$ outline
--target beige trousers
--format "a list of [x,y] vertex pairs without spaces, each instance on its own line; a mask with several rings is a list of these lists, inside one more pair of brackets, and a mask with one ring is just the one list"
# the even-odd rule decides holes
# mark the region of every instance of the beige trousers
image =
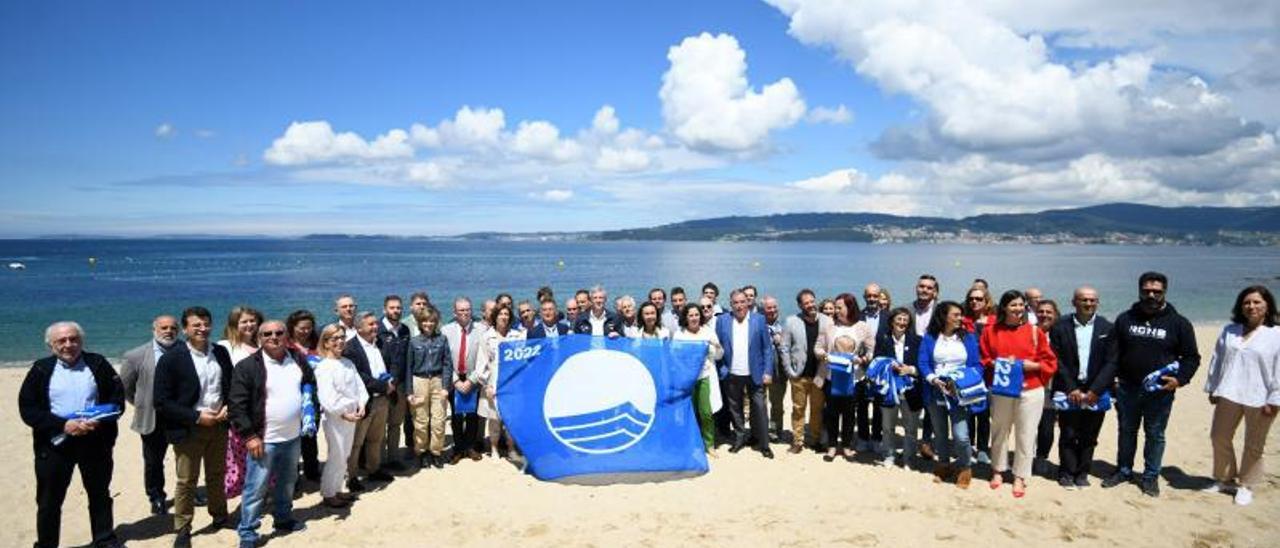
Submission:
[[825,399],[824,391],[814,383],[813,379],[800,377],[789,381],[791,389],[792,408],[791,417],[794,440],[792,444],[798,446],[803,444],[806,438],[805,433],[805,416],[807,408],[809,418],[808,425],[808,439],[815,444],[820,443],[823,424],[822,415]]
[[1022,398],[1012,398],[995,395],[990,396],[991,416],[991,447],[993,462],[993,471],[997,473],[1009,470],[1007,446],[1011,431],[1013,429],[1015,453],[1012,470],[1015,476],[1024,479],[1031,477],[1039,422],[1043,411],[1044,399],[1044,390],[1039,388],[1022,391]]
[[357,424],[350,455],[347,462],[348,478],[355,478],[359,476],[359,461],[362,450],[364,455],[366,472],[370,473],[378,471],[381,467],[383,442],[386,431],[386,423],[388,412],[388,399],[384,396],[379,396],[371,399],[366,409],[366,415]]
[[[1215,480],[1225,483],[1238,480],[1239,485],[1252,489],[1261,483],[1264,476],[1264,462],[1263,458],[1266,439],[1275,416],[1264,416],[1260,407],[1247,407],[1221,397],[1214,410],[1210,435],[1213,449],[1213,475]],[[1245,424],[1243,459],[1238,467],[1233,440],[1242,418]]]
[[428,450],[434,456],[441,456],[443,452],[446,417],[445,404],[446,396],[441,394],[443,387],[441,377],[425,378],[413,377],[413,396],[425,396],[421,403],[409,405],[413,418],[415,452],[420,455]]

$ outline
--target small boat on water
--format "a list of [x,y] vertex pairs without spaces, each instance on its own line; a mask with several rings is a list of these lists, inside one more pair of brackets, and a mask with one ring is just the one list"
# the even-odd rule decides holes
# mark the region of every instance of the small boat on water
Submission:
[[12,262],[7,265],[8,269],[17,271],[26,269],[26,264],[19,262]]

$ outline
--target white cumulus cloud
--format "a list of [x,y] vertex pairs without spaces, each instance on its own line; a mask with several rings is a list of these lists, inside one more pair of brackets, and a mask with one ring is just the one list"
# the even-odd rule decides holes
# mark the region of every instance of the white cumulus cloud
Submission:
[[804,115],[806,108],[797,86],[788,78],[783,78],[756,91],[748,82],[746,55],[733,35],[704,33],[686,39],[669,49],[670,68],[663,76],[659,96],[662,102],[662,111],[668,129],[686,145],[696,148],[740,151],[754,148],[763,144],[771,131],[792,126]]
[[414,149],[408,144],[409,134],[402,129],[393,129],[369,142],[353,132],[336,133],[327,121],[292,122],[282,136],[274,140],[272,146],[264,152],[263,159],[268,163],[278,165],[295,165],[350,160],[372,160],[411,157]]
[[806,116],[806,120],[811,123],[846,124],[853,122],[853,114],[845,105],[841,104],[835,108],[822,106],[812,108]]

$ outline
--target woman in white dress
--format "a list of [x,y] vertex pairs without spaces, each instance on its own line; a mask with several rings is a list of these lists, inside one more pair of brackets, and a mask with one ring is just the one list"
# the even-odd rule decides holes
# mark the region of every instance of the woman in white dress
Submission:
[[[1213,476],[1216,481],[1207,492],[1234,492],[1234,503],[1244,506],[1252,502],[1254,489],[1265,480],[1263,457],[1268,433],[1280,407],[1280,328],[1275,326],[1280,320],[1273,295],[1264,285],[1245,288],[1238,296],[1232,312],[1232,323],[1224,328],[1215,346],[1205,387],[1214,410],[1210,435],[1213,449]],[[1242,419],[1245,425],[1243,456],[1238,465],[1233,439]]]
[[715,444],[715,425],[713,416],[722,406],[716,362],[722,358],[724,351],[713,327],[703,323],[708,318],[697,304],[688,303],[680,312],[678,319],[680,330],[672,336],[673,341],[702,341],[708,344],[707,355],[694,390],[694,403],[706,452],[710,457],[716,457]]
[[345,330],[337,324],[330,324],[323,329],[319,341],[319,355],[321,359],[315,369],[318,397],[324,413],[323,427],[327,444],[328,453],[321,477],[321,492],[325,506],[339,508],[347,506],[356,497],[339,491],[346,479],[347,463],[352,447],[356,425],[365,413],[365,406],[369,396],[366,388],[352,362],[341,355],[345,342]]
[[[484,332],[480,351],[476,361],[476,366],[471,375],[471,380],[483,387],[482,396],[478,403],[478,414],[487,419],[487,430],[490,443],[488,452],[491,456],[496,448],[500,456],[507,459],[509,450],[519,454],[514,443],[503,427],[496,399],[496,393],[499,376],[499,345],[504,341],[524,340],[526,336],[525,331],[513,329],[513,313],[510,307],[505,305],[497,305],[486,319],[491,327]],[[500,438],[505,438],[507,445],[506,451],[498,446]]]

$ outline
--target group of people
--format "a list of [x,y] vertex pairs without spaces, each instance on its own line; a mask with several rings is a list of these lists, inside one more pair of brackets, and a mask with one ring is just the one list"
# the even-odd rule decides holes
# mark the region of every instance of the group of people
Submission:
[[[1152,271],[1138,278],[1138,301],[1111,322],[1098,314],[1099,292],[1088,286],[1075,290],[1067,315],[1035,288],[1005,291],[994,299],[984,280],[975,280],[961,302],[941,300],[937,278],[920,275],[912,302],[894,308],[888,291],[873,282],[858,296],[848,292],[823,300],[807,288],[796,295],[797,313],[783,316],[779,302],[749,286],[730,290],[727,310],[720,308],[718,286],[708,282],[697,296],[655,287],[641,303],[626,295],[611,302],[602,286],[579,291],[561,307],[548,287],[519,304],[506,292],[484,302],[476,319],[470,298],[455,298],[448,324],[424,292],[411,295],[407,314],[400,296],[385,297],[381,314],[360,311],[350,294],[335,299],[333,321],[323,325],[306,309],[276,321],[245,305],[230,310],[221,340],[212,342],[213,315],[200,305],[154,319],[152,339],[127,353],[119,374],[103,356],[84,351],[85,333],[75,322],[55,322],[45,333],[52,356],[36,361],[23,383],[19,400],[23,421],[32,428],[37,484],[37,546],[58,546],[62,503],[74,468],[79,467],[88,497],[94,545],[116,545],[109,488],[117,427],[111,419],[83,418],[83,410],[101,405],[134,406],[131,428],[142,437],[145,488],[153,514],[166,514],[164,457],[171,446],[176,459],[173,504],[174,546],[190,546],[195,506],[204,503],[215,527],[236,527],[242,547],[256,544],[263,505],[270,501],[275,531],[286,534],[306,528],[291,512],[298,473],[318,483],[325,507],[352,505],[368,482],[390,482],[398,470],[435,468],[494,455],[519,460],[519,448],[503,426],[496,390],[501,342],[571,335],[703,341],[708,349],[692,398],[707,453],[714,458],[721,443],[733,454],[748,446],[773,459],[771,443],[785,444],[791,454],[813,449],[829,462],[862,454],[884,466],[932,467],[935,481],[970,487],[974,460],[991,466],[989,486],[1023,498],[1032,473],[1048,473],[1047,459],[1058,427],[1058,483],[1069,490],[1087,487],[1093,453],[1107,410],[1115,406],[1120,424],[1115,473],[1101,482],[1104,489],[1136,481],[1145,495],[1158,496],[1166,427],[1176,392],[1190,383],[1201,362],[1192,326],[1165,298],[1169,280]],[[1213,352],[1205,389],[1215,407],[1212,430],[1214,492],[1232,493],[1237,504],[1248,504],[1261,479],[1264,442],[1280,401],[1280,331],[1274,298],[1266,286],[1242,289]],[[867,372],[874,362],[898,379],[888,393]],[[1241,421],[1245,423],[1244,461],[1238,463],[1232,440]],[[1145,436],[1142,471],[1134,468],[1139,428]],[[241,496],[238,522],[231,519],[227,499]],[[318,462],[319,431],[327,444],[327,460]],[[785,428],[784,403],[791,392],[790,432]]]

